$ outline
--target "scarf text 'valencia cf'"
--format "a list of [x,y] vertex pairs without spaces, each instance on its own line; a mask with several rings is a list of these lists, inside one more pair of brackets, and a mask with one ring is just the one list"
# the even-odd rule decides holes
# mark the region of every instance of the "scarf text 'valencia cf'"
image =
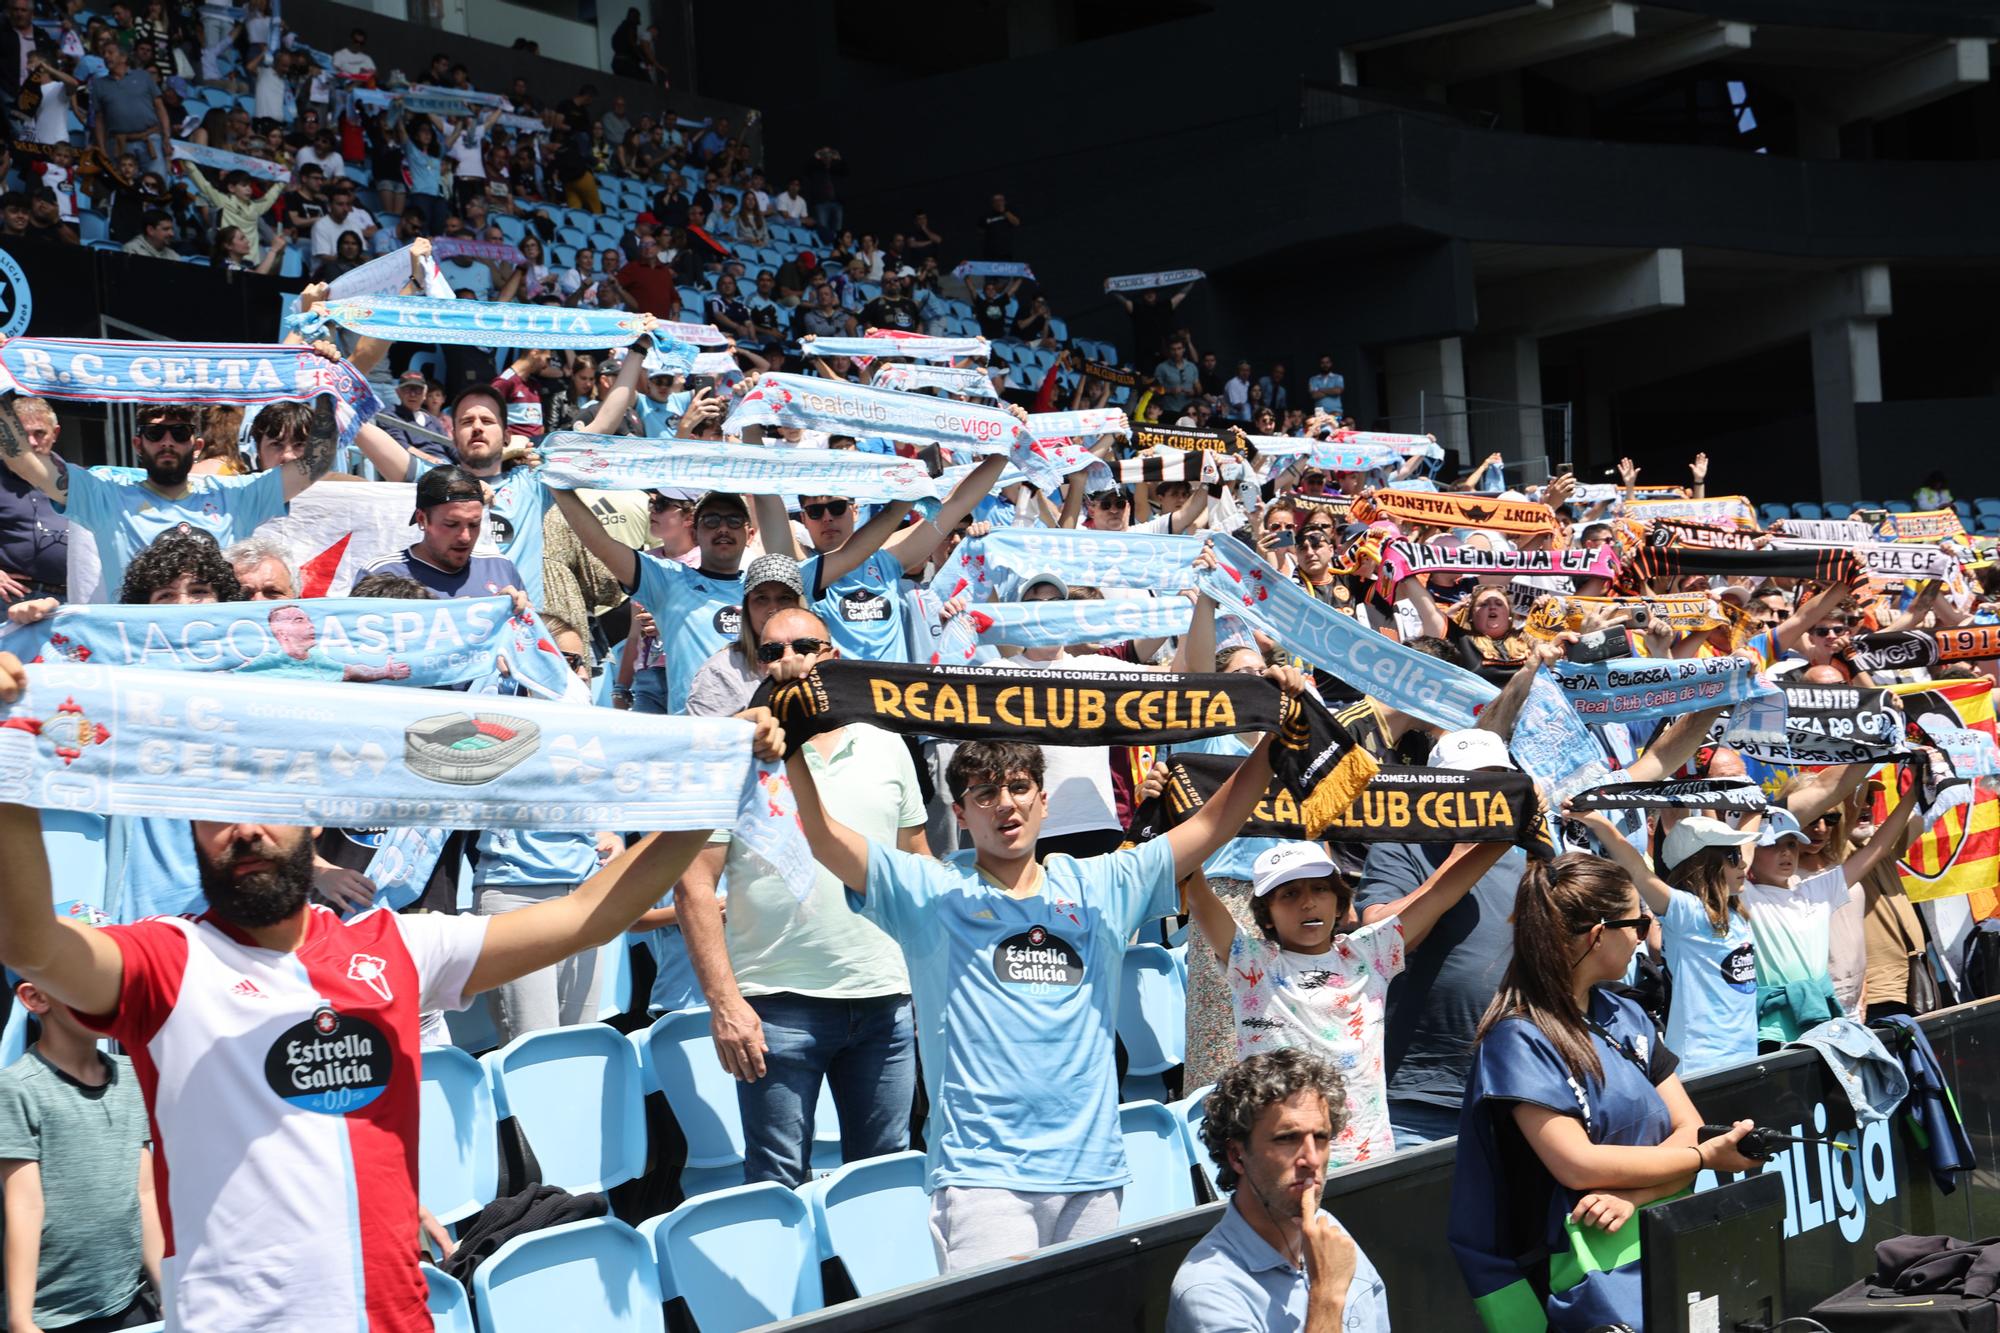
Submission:
[[[1382,768],[1350,806],[1329,824],[1313,827],[1302,821],[1297,803],[1283,785],[1276,782],[1237,836],[1306,840],[1335,836],[1344,841],[1447,842],[1512,841],[1541,856],[1553,854],[1533,780],[1520,773],[1483,772],[1469,773],[1421,767]],[[1167,832],[1203,806],[1242,762],[1239,757],[1188,753],[1169,758],[1167,782],[1160,795],[1139,804],[1128,827],[1126,845],[1134,845]]]
[[895,732],[963,740],[1020,740],[1042,745],[1083,746],[1159,744],[1234,733],[1273,732],[1272,769],[1297,805],[1300,821],[1309,827],[1332,820],[1352,803],[1377,766],[1316,699],[1288,697],[1269,681],[1240,674],[1175,675],[1152,672],[1044,672],[994,668],[835,661],[824,663],[799,681],[761,686],[753,703],[770,707],[784,728],[788,751],[818,734],[852,723],[865,723]]
[[1800,578],[1825,583],[1859,584],[1866,575],[1851,551],[1831,548],[1795,549],[1770,548],[1753,551],[1714,550],[1649,546],[1624,563],[1615,582],[1615,591],[1623,593],[1643,590],[1652,580],[1690,576],[1735,576]]

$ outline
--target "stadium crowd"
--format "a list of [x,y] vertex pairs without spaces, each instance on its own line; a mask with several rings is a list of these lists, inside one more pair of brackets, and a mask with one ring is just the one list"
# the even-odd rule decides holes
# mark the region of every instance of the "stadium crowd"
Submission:
[[[1453,1243],[1482,1311],[1541,1299],[1555,1328],[1636,1320],[1636,1267],[1598,1268],[1557,1292],[1520,1261],[1576,1224],[1607,1232],[1704,1173],[1756,1170],[1737,1127],[1710,1135],[1680,1082],[1822,1029],[1926,1012],[1948,998],[1955,941],[1904,890],[1944,873],[1999,771],[1989,699],[2000,655],[2000,573],[1940,479],[1911,505],[1780,520],[1712,483],[1706,456],[1665,484],[1508,477],[1498,455],[1466,467],[1427,437],[1357,431],[1330,357],[1305,376],[1217,357],[1179,314],[1197,272],[1109,278],[1133,328],[1125,346],[1072,337],[1033,278],[1022,220],[998,194],[952,238],[921,213],[887,239],[846,229],[842,154],[823,146],[795,176],[769,177],[737,129],[578,92],[546,106],[521,84],[493,97],[443,55],[418,80],[376,68],[363,29],[330,55],[292,41],[258,0],[241,16],[155,0],[92,17],[11,0],[0,60],[16,123],[5,233],[77,241],[88,213],[129,253],[310,276],[282,347],[326,371],[326,391],[288,402],[186,388],[135,394],[135,469],[74,467],[57,450],[69,380],[36,377],[17,339],[0,431],[0,693],[15,727],[84,775],[104,742],[34,671],[64,660],[142,669],[205,660],[104,646],[226,631],[184,608],[257,601],[274,646],[238,672],[307,689],[441,688],[410,657],[335,640],[316,600],[464,604],[496,598],[562,678],[542,699],[669,718],[742,718],[792,798],[813,873],[792,881],[749,829],[476,827],[451,830],[406,894],[377,881],[387,829],[290,826],[219,794],[213,821],[109,810],[102,883],[65,883],[26,785],[0,811],[0,951],[37,1038],[0,1076],[5,1301],[12,1329],[137,1327],[167,1302],[182,1327],[429,1327],[417,1243],[448,1255],[456,1238],[416,1207],[419,1047],[453,1040],[441,1016],[492,995],[493,1044],[597,1020],[602,945],[641,940],[652,962],[648,1015],[704,1008],[743,1123],[743,1180],[807,1184],[823,1085],[850,1163],[921,1145],[941,1273],[1116,1229],[1123,1189],[1121,979],[1132,948],[1171,945],[1187,1014],[1167,1094],[1209,1092],[1202,1139],[1232,1205],[1176,1281],[1170,1328],[1387,1328],[1382,1278],[1318,1201],[1325,1172],[1458,1137]],[[329,1111],[266,1080],[283,1042],[364,1068],[370,1098]],[[946,688],[964,666],[1044,704],[1013,716]],[[527,660],[471,683],[533,720]],[[1087,713],[1095,689],[1147,692],[1154,721]],[[1337,771],[1304,789],[1293,756],[1308,728]],[[659,71],[634,11],[619,60]],[[355,513],[386,502],[410,518],[369,539]],[[1995,887],[1990,850],[1946,892]],[[380,412],[360,384],[387,370],[396,402]],[[460,739],[453,764],[516,734]],[[323,1207],[352,1234],[329,1248]]]

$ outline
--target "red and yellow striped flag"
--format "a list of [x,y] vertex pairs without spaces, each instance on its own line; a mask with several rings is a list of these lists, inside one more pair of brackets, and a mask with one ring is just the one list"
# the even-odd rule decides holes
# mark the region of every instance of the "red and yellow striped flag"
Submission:
[[[1972,918],[1979,921],[2000,913],[2000,797],[1988,780],[1975,781],[1972,803],[1950,809],[1916,838],[1899,867],[1905,891],[1912,902],[1967,895]],[[1925,711],[1949,710],[1955,724],[2000,739],[1993,696],[1994,681],[1983,678],[1893,685],[1913,723]],[[1875,816],[1878,822],[1894,807],[1897,797],[1893,782],[1876,803]]]

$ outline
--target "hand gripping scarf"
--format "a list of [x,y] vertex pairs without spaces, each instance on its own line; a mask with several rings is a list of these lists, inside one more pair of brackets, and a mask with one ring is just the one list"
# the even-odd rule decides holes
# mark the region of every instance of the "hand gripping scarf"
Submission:
[[1605,722],[1654,720],[1776,694],[1775,688],[1761,676],[1756,663],[1737,655],[1705,658],[1624,658],[1592,663],[1559,661],[1549,669],[1585,721]]
[[1660,546],[1723,550],[1748,551],[1759,549],[1755,533],[1741,529],[1721,527],[1686,519],[1663,519],[1652,519],[1646,540],[1653,545]]
[[1109,277],[1104,280],[1104,292],[1111,293],[1161,288],[1192,283],[1204,278],[1206,273],[1197,269],[1183,269]]
[[203,672],[232,672],[302,680],[384,682],[432,688],[485,680],[504,662],[513,678],[548,698],[562,698],[572,676],[535,614],[517,617],[508,596],[491,596],[419,602],[397,599],[322,598],[195,605],[68,605],[41,621],[0,631],[0,648],[29,661]]
[[[564,308],[560,306],[384,295],[325,302],[313,311],[288,317],[287,326],[309,337],[331,324],[361,335],[389,340],[467,346],[595,350],[629,346],[646,332],[642,313]],[[684,353],[690,365],[696,349],[687,345]]]
[[987,373],[975,368],[945,367],[896,363],[883,365],[876,370],[870,387],[907,392],[928,388],[998,403],[999,395]]
[[1555,532],[1553,510],[1537,502],[1504,500],[1478,495],[1382,490],[1365,499],[1357,499],[1351,510],[1355,521],[1367,523],[1386,518],[1405,526],[1418,525],[1434,527],[1483,528],[1505,533],[1538,534]]
[[1143,671],[1063,672],[832,661],[792,683],[764,682],[753,701],[775,713],[793,750],[814,735],[859,721],[898,733],[966,740],[1020,740],[1043,745],[1088,746],[1159,744],[1233,733],[1274,732],[1273,771],[1296,800],[1302,823],[1317,827],[1351,805],[1378,766],[1316,699],[1288,697],[1266,679],[1238,674],[1169,674]]
[[864,454],[854,451],[744,445],[710,441],[656,440],[560,431],[548,437],[540,447],[543,463],[538,473],[545,484],[558,489],[657,489],[666,487],[760,495],[834,495],[873,504],[938,498],[938,487],[922,465],[899,457]]
[[969,276],[983,277],[992,276],[1006,278],[1018,277],[1033,280],[1032,270],[1027,263],[1018,261],[988,260],[964,260],[953,269],[954,276],[963,279]]
[[228,403],[250,408],[276,402],[307,402],[322,395],[332,397],[339,445],[350,444],[361,425],[383,409],[364,377],[347,361],[330,361],[305,345],[197,343],[20,337],[0,343],[0,390],[66,401],[170,403]]
[[1806,579],[1822,583],[1858,584],[1866,577],[1852,552],[1833,548],[1769,549],[1745,552],[1649,546],[1626,561],[1620,570],[1613,590],[1620,593],[1643,591],[1654,580],[1693,576],[1716,577],[1784,577]]
[[[1302,840],[1433,842],[1511,841],[1544,858],[1554,854],[1532,779],[1517,773],[1459,772],[1425,767],[1381,767],[1349,808],[1321,827],[1308,827],[1285,785],[1276,781],[1236,836]],[[1138,804],[1128,825],[1124,846],[1138,845],[1177,827],[1209,801],[1241,763],[1242,757],[1183,752],[1167,759],[1167,782],[1160,795]]]
[[[337,300],[398,292],[410,279],[412,246],[405,246],[388,254],[369,261],[336,278],[329,286],[329,298]],[[421,262],[425,278],[425,295],[437,299],[455,299],[453,289],[440,272],[434,257],[427,257]]]
[[682,830],[731,828],[797,886],[811,883],[812,869],[783,772],[752,759],[750,724],[730,719],[607,713],[603,709],[531,699],[195,673],[50,664],[26,667],[28,686],[18,700],[0,710],[0,800],[38,807],[173,818],[360,827]]

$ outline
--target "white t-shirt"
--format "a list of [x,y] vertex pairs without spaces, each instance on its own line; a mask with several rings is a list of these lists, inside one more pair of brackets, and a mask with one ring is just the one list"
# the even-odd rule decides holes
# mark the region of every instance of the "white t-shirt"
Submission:
[[[1838,867],[1802,878],[1790,888],[1745,883],[1739,897],[1750,922],[1756,948],[1756,970],[1759,986],[1779,985],[1832,974],[1832,917],[1837,910],[1861,903],[1865,891],[1863,885],[1848,886],[1844,870]],[[1855,984],[1865,975],[1865,945]]]
[[344,221],[335,222],[330,213],[317,219],[313,225],[311,235],[313,258],[335,255],[339,238],[343,233],[352,232],[366,240],[366,230],[374,225],[374,220],[366,210],[353,207]]
[[57,79],[38,84],[42,99],[37,112],[34,134],[37,142],[49,144],[69,142],[69,128],[70,98],[68,86]]
[[1346,1095],[1346,1121],[1331,1150],[1329,1166],[1345,1166],[1387,1156],[1395,1150],[1386,1101],[1384,1014],[1388,985],[1407,965],[1400,918],[1392,916],[1337,937],[1326,954],[1293,953],[1251,929],[1237,928],[1227,965],[1239,1060],[1275,1049],[1299,1048],[1320,1056],[1341,1074]]
[[268,55],[259,65],[256,75],[253,114],[258,118],[283,121],[286,89],[284,79],[275,72],[272,60]]
[[447,152],[453,163],[455,175],[461,179],[485,179],[486,174],[483,157],[484,132],[474,127],[469,127],[459,135]]
[[321,166],[329,183],[344,177],[346,165],[344,157],[336,150],[323,155],[317,153],[313,146],[308,145],[297,152],[294,172],[303,167],[316,164]]
[[803,219],[808,215],[809,209],[803,197],[786,192],[774,197],[773,203],[777,212],[782,216],[793,219]]

